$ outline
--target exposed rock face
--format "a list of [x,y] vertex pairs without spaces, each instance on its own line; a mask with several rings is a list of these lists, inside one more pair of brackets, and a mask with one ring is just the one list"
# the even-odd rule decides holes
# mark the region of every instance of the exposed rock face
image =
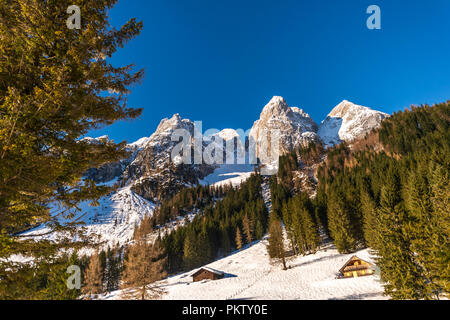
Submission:
[[116,162],[112,163],[106,164],[99,168],[92,168],[87,171],[84,176],[86,178],[94,181],[97,183],[103,183],[108,182],[121,176],[124,169],[124,166],[122,162]]
[[336,145],[344,141],[349,142],[359,138],[362,138],[373,129],[378,128],[383,120],[390,115],[362,106],[356,105],[351,102],[344,100],[331,111],[325,120],[323,120],[319,127],[318,134],[325,144],[328,146]]
[[[254,143],[255,153],[256,157],[264,164],[269,164],[277,159],[277,150],[280,155],[290,151],[301,146],[305,146],[314,141],[318,141],[317,130],[317,125],[309,115],[301,109],[294,107],[289,107],[282,97],[274,96],[264,108],[260,116],[260,119],[255,122],[249,134],[250,144]],[[278,143],[275,142],[278,138]]]
[[[120,180],[122,179],[122,175],[126,167],[133,161],[140,150],[145,145],[149,138],[145,137],[140,139],[137,141],[126,146],[126,150],[132,154],[128,158],[120,161],[106,164],[98,168],[92,168],[87,171],[84,175],[85,178],[95,181],[97,183],[104,183],[109,182],[115,179]],[[87,137],[82,140],[87,141],[90,143],[97,143],[103,140],[109,141],[109,136],[103,136],[98,138],[93,138]]]
[[[278,156],[302,146],[306,146],[310,143],[322,141],[328,146],[362,137],[371,130],[378,127],[387,114],[344,101],[335,107],[319,127],[307,113],[296,107],[289,107],[282,97],[274,96],[263,109],[259,120],[255,121],[249,134],[248,141],[244,143],[244,132],[239,133],[231,128],[210,135],[202,136],[193,122],[176,114],[170,119],[166,118],[161,121],[156,131],[149,137],[144,138],[126,146],[131,153],[129,158],[119,162],[88,170],[85,176],[98,182],[106,182],[116,179],[124,186],[130,186],[132,191],[145,198],[154,202],[170,197],[182,188],[195,185],[218,168],[218,163],[231,164],[255,164],[257,159],[264,165],[265,174],[275,173],[277,169]],[[191,157],[187,162],[182,160],[182,150],[177,150],[183,138],[186,143],[184,148],[191,151]],[[109,138],[105,136],[98,138],[86,138],[92,143]],[[205,160],[205,154],[211,154],[209,162]],[[218,149],[224,155],[215,155]],[[226,152],[231,145],[233,152]],[[201,160],[195,164],[195,159]]]
[[[154,134],[148,140],[138,153],[133,161],[125,170],[123,177],[123,185],[132,184],[131,189],[138,194],[145,198],[155,202],[173,195],[183,187],[195,185],[198,181],[214,171],[215,166],[206,164],[194,164],[195,153],[200,157],[204,146],[201,141],[198,147],[194,149],[194,136],[200,134],[195,127],[194,123],[187,119],[181,119],[180,114],[176,114],[171,118],[162,120]],[[189,163],[177,162],[178,158],[181,160],[181,153],[174,152],[174,148],[179,144],[181,140],[175,141],[171,141],[176,133],[181,135],[185,134],[189,139],[187,148],[191,148],[191,158]],[[173,157],[173,152],[180,156]]]

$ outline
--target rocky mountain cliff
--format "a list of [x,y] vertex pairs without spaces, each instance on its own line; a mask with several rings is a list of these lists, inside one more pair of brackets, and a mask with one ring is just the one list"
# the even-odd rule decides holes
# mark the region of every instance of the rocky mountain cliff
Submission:
[[[254,122],[249,134],[248,141],[244,144],[245,138],[233,129],[225,129],[216,133],[202,136],[192,121],[183,118],[178,114],[162,120],[154,133],[127,146],[132,156],[118,163],[108,164],[102,167],[89,170],[85,176],[98,182],[107,182],[117,178],[122,187],[131,185],[131,190],[148,200],[156,202],[171,196],[181,188],[194,185],[201,181],[212,181],[205,178],[221,166],[228,164],[253,164],[257,157],[261,163],[269,166],[277,162],[277,152],[281,155],[301,146],[305,146],[312,142],[322,142],[327,146],[332,146],[344,141],[349,142],[362,137],[373,129],[378,127],[387,114],[354,104],[345,100],[336,106],[319,126],[305,111],[296,107],[290,107],[282,97],[274,96],[263,109],[258,120]],[[191,150],[191,164],[186,164],[176,160],[182,156],[172,159],[172,153],[179,140],[173,141],[172,135],[178,130],[184,130],[190,138],[188,146]],[[202,155],[205,150],[215,157],[215,148],[220,142],[224,152],[231,141],[234,153],[230,154],[217,155],[222,161],[205,162]],[[200,146],[195,147],[194,136],[201,137]],[[196,156],[203,160],[201,164],[193,164]],[[99,139],[108,139],[108,137],[88,138],[94,143]],[[236,171],[227,167],[222,173]]]
[[[193,122],[187,119],[181,119],[180,114],[175,114],[171,119],[166,118],[161,121],[156,131],[150,137],[139,151],[133,161],[128,165],[123,174],[122,185],[132,185],[131,189],[141,196],[152,201],[157,202],[173,195],[181,188],[197,184],[198,180],[203,178],[214,171],[215,166],[203,163],[199,164],[194,164],[195,153],[201,153],[205,145],[200,141],[201,144],[199,149],[194,148],[194,135],[199,133]],[[178,153],[174,149],[182,140],[173,140],[174,133],[187,134],[189,138],[186,148],[191,148],[191,164],[187,164],[180,161],[174,161],[172,152],[178,154],[177,159],[181,160],[182,150]]]
[[275,139],[278,139],[278,150],[280,155],[290,151],[301,146],[305,146],[311,142],[320,141],[317,132],[318,126],[310,116],[301,109],[294,107],[289,107],[286,102],[282,97],[274,96],[264,108],[260,116],[259,120],[255,121],[249,135],[250,140],[250,144],[255,143],[255,155],[263,163],[267,164],[266,159],[272,162],[277,155],[272,152],[276,152]]

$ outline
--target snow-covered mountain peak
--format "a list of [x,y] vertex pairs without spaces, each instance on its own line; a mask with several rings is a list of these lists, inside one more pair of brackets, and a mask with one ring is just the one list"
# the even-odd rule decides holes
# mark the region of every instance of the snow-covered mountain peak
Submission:
[[368,107],[357,105],[344,99],[343,101],[333,108],[333,109],[319,127],[318,135],[319,135],[326,145],[330,146],[338,144],[343,141],[349,142],[364,136],[373,129],[378,127],[383,119],[389,116],[388,114],[368,108]]
[[355,115],[364,112],[369,112],[374,111],[371,109],[363,106],[357,105],[347,100],[343,100],[343,101],[333,108],[331,112],[328,115],[328,117],[341,117],[339,118],[347,117],[347,118],[353,115]]
[[[309,115],[301,109],[296,107],[289,107],[285,100],[281,97],[275,95],[263,109],[259,120],[255,121],[249,135],[256,144],[256,157],[265,163],[264,158],[277,158],[276,154],[271,151],[274,146],[272,134],[279,134],[279,153],[283,154],[301,146],[304,146],[317,139],[316,133],[317,129],[317,125]],[[263,154],[267,151],[267,155]]]
[[80,141],[89,143],[90,144],[97,144],[106,142],[110,141],[110,139],[108,135],[104,135],[99,137],[94,138],[90,137],[85,137],[81,139],[80,140]]
[[129,147],[133,150],[141,149],[141,148],[145,147],[145,146],[150,139],[150,137],[143,137],[136,141],[128,144]]
[[232,129],[223,129],[223,130],[216,134],[216,135],[221,137],[224,141],[227,141],[235,138],[235,137],[239,138],[239,135],[236,130]]
[[274,96],[269,102],[263,109],[260,115],[260,118],[262,118],[270,116],[284,115],[290,112],[291,111],[283,97],[278,96]]
[[182,120],[180,115],[177,113],[170,118],[165,118],[161,120],[154,134],[153,135],[162,133],[168,130],[168,129],[172,130],[180,128],[184,127],[183,126],[183,122],[191,122],[188,119]]
[[152,144],[158,143],[161,139],[165,139],[170,138],[172,134],[175,130],[180,129],[186,130],[193,135],[195,127],[193,122],[188,119],[182,119],[180,115],[177,113],[170,118],[166,118],[162,119],[155,132],[150,136],[149,143]]

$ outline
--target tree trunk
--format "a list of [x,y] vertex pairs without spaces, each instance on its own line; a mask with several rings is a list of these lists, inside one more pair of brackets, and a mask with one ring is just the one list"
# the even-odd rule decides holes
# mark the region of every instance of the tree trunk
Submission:
[[284,251],[282,255],[283,270],[287,270],[286,262],[285,257]]

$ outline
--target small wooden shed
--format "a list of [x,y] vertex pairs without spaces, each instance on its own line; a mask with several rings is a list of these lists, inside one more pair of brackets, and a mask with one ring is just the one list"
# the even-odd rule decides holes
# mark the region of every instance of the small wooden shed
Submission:
[[193,281],[196,282],[207,279],[208,280],[216,280],[224,278],[224,273],[220,271],[207,267],[202,267],[193,274],[192,273]]
[[343,278],[347,278],[365,276],[372,275],[375,273],[374,266],[370,263],[356,256],[352,256],[344,265],[339,271],[340,273],[340,277]]

